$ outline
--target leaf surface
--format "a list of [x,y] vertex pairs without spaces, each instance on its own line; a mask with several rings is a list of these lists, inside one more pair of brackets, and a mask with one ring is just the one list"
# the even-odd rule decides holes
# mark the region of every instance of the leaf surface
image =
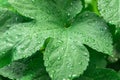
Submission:
[[[5,32],[9,30],[9,28],[13,27],[10,25],[16,24],[23,21],[23,17],[10,11],[10,10],[4,8],[0,8],[0,39],[4,37],[1,36],[3,36]],[[6,51],[5,52],[6,53],[4,54],[2,54],[3,53],[4,53],[4,52],[0,52],[2,53],[1,54],[0,55],[1,55],[3,56],[0,56],[0,63],[0,67],[2,67],[7,64],[11,62],[12,57],[12,53],[11,55],[12,51],[10,50]],[[2,47],[6,46],[5,41],[5,40],[2,42],[0,43],[5,45]]]
[[61,0],[39,0],[41,1],[37,0],[25,0],[27,1],[23,0],[9,0],[9,1],[12,5],[12,7],[13,5],[15,9],[16,8],[18,12],[27,17],[33,18],[34,19],[38,19],[40,21],[48,21],[50,20],[55,21],[59,21],[57,20],[62,21],[58,23],[62,23],[62,24],[68,21],[70,21],[68,20],[76,16],[76,14],[80,13],[82,9],[82,4],[80,0],[65,0],[67,1]]
[[117,25],[120,25],[120,0],[98,0],[98,7],[102,16],[104,17],[104,19],[110,23]]
[[51,41],[50,42],[47,47],[45,52],[44,55],[45,64],[47,68],[47,70],[52,78],[54,80],[58,79],[61,80],[68,79],[72,80],[74,77],[78,77],[79,75],[83,73],[83,72],[86,68],[88,64],[89,58],[89,54],[87,50],[83,45],[78,43],[79,42],[75,42],[71,40],[67,33],[65,34],[64,32],[64,36],[61,37],[62,40],[57,40],[59,39]]

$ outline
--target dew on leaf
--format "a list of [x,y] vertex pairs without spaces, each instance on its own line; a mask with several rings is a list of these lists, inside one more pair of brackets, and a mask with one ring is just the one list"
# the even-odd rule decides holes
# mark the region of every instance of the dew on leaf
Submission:
[[71,74],[67,77],[71,78],[73,76]]
[[58,61],[61,60],[61,57],[58,57],[57,59]]
[[66,14],[69,16],[70,16],[70,13]]
[[71,79],[67,79],[63,78],[62,80],[69,80]]
[[77,77],[77,75],[75,74],[73,74],[72,77]]

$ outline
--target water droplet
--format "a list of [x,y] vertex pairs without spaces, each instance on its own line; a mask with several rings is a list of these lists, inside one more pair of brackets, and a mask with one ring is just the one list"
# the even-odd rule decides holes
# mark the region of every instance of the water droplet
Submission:
[[70,13],[66,14],[69,16],[70,16]]
[[65,57],[67,57],[66,53],[64,56]]
[[53,78],[53,75],[50,75],[51,78]]
[[63,78],[63,80],[69,80],[71,79],[67,79]]
[[76,77],[78,75],[74,74],[73,73],[72,77]]
[[18,36],[14,37],[17,39],[18,39]]
[[5,52],[5,51],[1,53],[3,54],[7,53]]
[[107,30],[107,27],[105,27],[105,30]]
[[71,78],[73,76],[71,74],[67,77]]
[[51,71],[53,75],[55,72],[54,70]]
[[62,57],[58,57],[57,60],[59,61],[61,58]]
[[77,64],[81,65],[83,63],[80,62]]
[[70,4],[71,5],[73,5],[72,1]]
[[35,0],[32,0],[33,3]]
[[61,50],[64,50],[64,48],[61,48]]
[[89,53],[84,53],[85,56],[89,55],[87,54]]
[[88,17],[89,14],[84,15],[87,17]]

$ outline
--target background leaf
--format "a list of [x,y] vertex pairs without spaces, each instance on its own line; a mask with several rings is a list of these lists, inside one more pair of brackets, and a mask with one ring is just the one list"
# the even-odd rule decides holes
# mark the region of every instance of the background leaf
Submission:
[[[120,6],[120,0],[98,0],[98,7],[100,11],[101,14],[105,20],[112,24],[119,25],[120,25],[119,22],[120,24],[120,9],[119,4]],[[118,25],[118,27],[119,27],[119,26]]]
[[44,60],[43,62],[43,57],[41,53],[39,52],[36,53],[36,54],[28,58],[17,61],[14,62],[9,65],[4,67],[0,69],[0,75],[3,75],[1,76],[7,77],[11,79],[22,80],[50,80],[50,79],[47,73],[43,64]]
[[94,79],[95,80],[120,80],[119,76],[118,76],[117,72],[113,71],[115,70],[107,69],[103,69],[100,68],[96,69],[93,71],[89,73],[88,74],[87,76]]

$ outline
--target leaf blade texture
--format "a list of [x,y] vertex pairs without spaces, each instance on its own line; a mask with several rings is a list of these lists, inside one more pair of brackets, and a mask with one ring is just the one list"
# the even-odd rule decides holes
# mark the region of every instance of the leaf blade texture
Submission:
[[118,26],[119,28],[118,24],[119,26],[120,20],[120,0],[98,0],[98,7],[100,11],[101,14],[105,20],[112,24],[114,24]]

